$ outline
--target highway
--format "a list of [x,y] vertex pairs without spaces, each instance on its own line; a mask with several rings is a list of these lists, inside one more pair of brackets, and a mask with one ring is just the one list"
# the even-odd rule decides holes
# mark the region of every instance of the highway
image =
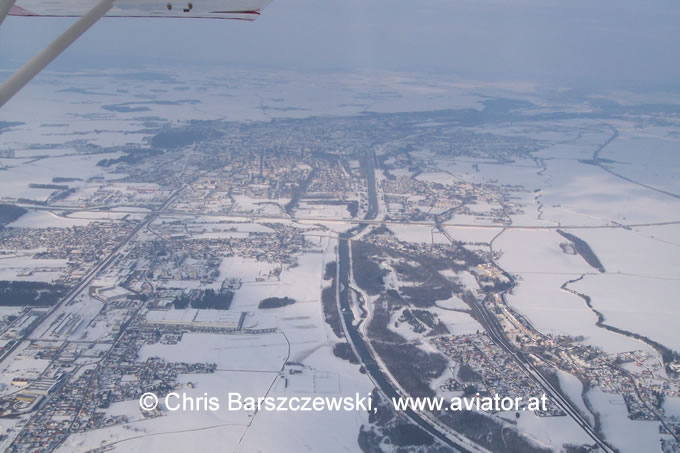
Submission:
[[482,303],[480,303],[473,298],[466,298],[467,302],[474,306],[483,321],[483,325],[486,331],[495,343],[513,357],[523,371],[544,389],[554,403],[575,421],[597,444],[604,452],[611,453],[616,453],[599,435],[573,406],[571,402],[564,397],[561,392],[554,387],[541,373],[525,355],[515,349],[513,345],[507,340],[504,333],[497,320]]

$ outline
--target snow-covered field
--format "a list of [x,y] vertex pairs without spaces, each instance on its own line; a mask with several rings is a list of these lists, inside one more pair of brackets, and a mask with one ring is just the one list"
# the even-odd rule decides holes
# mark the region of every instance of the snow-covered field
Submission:
[[34,254],[41,250],[24,250],[8,255],[0,255],[0,280],[12,280],[35,281],[51,282],[58,278],[67,267],[67,259],[41,259],[37,260],[32,258]]
[[[144,421],[135,401],[113,404],[108,412],[126,414],[131,418],[128,423],[85,434],[70,435],[61,451],[84,450],[107,444],[117,451],[143,450],[150,452],[176,451],[183,446],[193,451],[322,451],[343,452],[355,450],[359,427],[367,422],[368,414],[362,411],[286,412],[269,412],[229,411],[225,409],[227,392],[238,392],[245,396],[354,396],[357,392],[366,396],[373,388],[371,381],[354,365],[333,356],[335,337],[323,319],[320,301],[320,288],[325,262],[335,259],[335,240],[319,238],[320,253],[305,253],[299,259],[299,265],[283,272],[279,281],[257,282],[256,277],[262,274],[262,263],[249,263],[239,258],[225,260],[221,268],[221,278],[243,278],[244,284],[236,293],[230,312],[246,311],[250,313],[247,319],[248,326],[258,328],[278,326],[277,332],[261,334],[235,334],[185,333],[178,345],[156,344],[142,346],[138,360],[159,357],[169,361],[217,363],[217,372],[205,375],[180,375],[181,390],[191,394],[217,396],[221,398],[223,409],[216,412],[163,412],[163,417]],[[261,299],[274,296],[294,297],[295,304],[265,311],[256,307]],[[301,373],[293,375],[286,371],[285,362],[294,362]],[[195,385],[192,390],[185,386],[188,381]],[[328,425],[335,427],[330,433],[327,429]],[[162,315],[153,313],[153,320]]]
[[661,452],[659,440],[659,423],[655,421],[633,421],[628,418],[624,400],[621,395],[602,392],[598,389],[592,389],[585,395],[600,416],[603,431],[605,435],[622,453]]
[[[583,119],[456,127],[456,132],[478,134],[482,137],[531,138],[541,149],[508,159],[457,155],[456,137],[444,140],[452,151],[451,156],[425,144],[409,153],[423,164],[423,172],[400,167],[389,172],[398,177],[413,177],[432,186],[474,185],[494,195],[466,202],[469,213],[455,212],[443,224],[446,236],[433,225],[389,225],[398,240],[426,244],[460,241],[470,249],[492,253],[496,263],[518,283],[506,301],[544,334],[571,336],[610,353],[640,350],[657,354],[648,344],[597,326],[597,310],[606,324],[647,338],[680,352],[677,327],[680,287],[680,178],[680,140],[674,127],[625,119],[596,121]],[[331,74],[253,73],[236,69],[203,71],[148,68],[143,72],[44,74],[25,89],[11,107],[9,120],[23,123],[3,130],[0,163],[0,202],[30,204],[48,200],[56,190],[35,185],[62,184],[77,190],[58,202],[72,212],[31,209],[7,228],[69,228],[97,221],[118,222],[142,217],[171,193],[159,185],[116,181],[126,176],[96,164],[101,160],[121,157],[121,152],[90,153],[84,144],[110,148],[126,145],[146,146],[156,124],[201,120],[261,120],[381,112],[409,112],[457,108],[482,108],[485,97],[501,94],[535,100],[536,92],[531,85],[488,85],[434,78],[424,85],[414,76],[383,73]],[[289,267],[237,256],[221,259],[217,281],[166,280],[167,287],[196,288],[215,287],[228,278],[242,281],[226,318],[206,309],[196,320],[231,323],[234,316],[247,313],[246,327],[273,332],[221,334],[202,332],[185,332],[179,344],[145,344],[137,360],[159,357],[169,361],[217,363],[215,374],[179,376],[179,386],[191,394],[239,392],[245,395],[350,395],[369,392],[374,385],[356,366],[333,355],[336,337],[325,321],[320,300],[325,265],[336,259],[334,234],[351,229],[347,207],[299,201],[294,219],[286,219],[287,198],[263,199],[234,193],[232,205],[221,196],[208,202],[212,211],[231,215],[194,217],[179,234],[192,239],[245,239],[252,233],[273,233],[273,229],[249,218],[256,215],[278,218],[270,221],[308,228],[306,239],[314,245],[299,256],[297,266]],[[144,419],[134,400],[112,404],[107,413],[129,415],[129,422],[88,433],[71,434],[59,451],[82,451],[102,447],[120,451],[356,451],[359,427],[368,421],[367,413],[165,412],[162,418]],[[658,444],[658,422],[629,421],[621,396],[588,389],[584,401],[582,384],[574,375],[558,372],[559,384],[580,411],[592,420],[586,401],[600,416],[604,433],[623,453],[653,451]],[[31,335],[32,340],[69,341],[113,341],[110,326],[131,314],[124,308],[101,317],[102,301],[85,295],[58,309]],[[54,281],[67,267],[67,260],[32,260],[32,251],[3,250],[0,260],[0,280]],[[526,412],[515,423],[543,445],[559,448],[564,442],[590,442],[566,417],[538,417]],[[460,298],[453,296],[431,309],[454,335],[483,330]],[[37,377],[49,363],[22,357],[2,366],[0,393],[10,392],[13,376]],[[606,269],[600,273],[578,255],[566,253],[561,246],[568,241],[556,231],[558,227],[586,241]],[[183,216],[160,215],[140,237],[148,239]],[[82,201],[97,194],[99,200],[118,199],[112,212],[99,212]],[[292,297],[296,303],[267,311],[257,306],[268,297]],[[147,320],[182,321],[189,311],[152,313]],[[378,219],[400,209],[400,201],[378,204]],[[471,274],[449,275],[473,291],[479,289]],[[395,330],[410,340],[419,340],[405,322]],[[678,398],[667,398],[667,412],[680,416]],[[409,285],[392,275],[385,276],[389,287]],[[429,207],[428,215],[446,211],[445,203]],[[433,121],[416,124],[421,130],[443,126]],[[377,168],[378,187],[390,175]],[[296,363],[300,374],[290,374],[288,361]],[[186,208],[185,199],[170,209]],[[591,308],[577,293],[590,297]],[[76,178],[63,184],[53,178]],[[120,296],[118,288],[102,291]],[[426,196],[416,195],[410,201],[423,201]]]

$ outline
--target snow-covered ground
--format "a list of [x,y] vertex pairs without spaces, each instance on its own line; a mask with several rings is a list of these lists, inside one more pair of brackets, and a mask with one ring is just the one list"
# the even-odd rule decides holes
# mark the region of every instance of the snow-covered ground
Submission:
[[[365,411],[270,412],[229,411],[225,409],[227,392],[238,392],[244,396],[353,396],[357,393],[367,395],[373,388],[372,382],[357,367],[333,355],[335,337],[323,318],[320,296],[323,270],[326,262],[335,260],[335,240],[315,237],[320,254],[313,251],[299,256],[299,265],[283,271],[279,280],[256,282],[263,268],[262,264],[234,258],[225,260],[221,268],[221,278],[243,278],[244,284],[237,292],[229,313],[247,311],[248,328],[278,327],[277,332],[258,334],[237,334],[185,333],[178,344],[171,345],[158,343],[143,345],[138,360],[156,357],[175,362],[209,362],[217,364],[217,372],[205,375],[183,375],[179,377],[180,391],[195,395],[219,396],[223,404],[219,412],[163,412],[163,417],[145,420],[141,415],[137,401],[114,403],[108,413],[129,415],[129,422],[89,433],[71,435],[59,451],[80,451],[109,444],[116,451],[144,450],[149,452],[178,451],[181,446],[193,451],[322,451],[343,452],[355,450],[359,427],[369,420]],[[256,308],[261,299],[274,296],[295,298],[296,303],[280,308],[265,310]],[[172,312],[156,312],[149,315],[151,320],[177,318]],[[285,369],[285,362],[296,362],[301,374],[290,374]],[[189,389],[186,385],[190,380],[195,388]],[[195,310],[187,310],[192,320]],[[333,431],[328,433],[327,426],[334,426]]]
[[51,282],[58,278],[67,267],[67,259],[33,259],[32,257],[41,250],[25,250],[14,252],[8,255],[0,255],[0,280],[12,280],[35,281]]
[[[423,146],[409,154],[427,165],[415,179],[432,184],[477,184],[507,195],[468,203],[472,214],[455,213],[444,227],[449,236],[473,249],[498,252],[497,264],[516,278],[517,285],[506,300],[544,334],[577,336],[609,353],[638,350],[656,354],[647,344],[596,326],[598,310],[608,324],[646,337],[680,351],[676,325],[680,287],[680,225],[619,226],[679,221],[680,141],[674,128],[628,120],[596,121],[580,119],[521,124],[492,124],[460,128],[460,132],[531,138],[542,145],[538,151],[508,160],[451,156]],[[68,214],[32,209],[8,227],[73,227],[96,221],[120,221],[130,211],[149,212],[148,206],[170,194],[157,185],[114,182],[124,176],[97,165],[100,160],[120,157],[119,152],[82,153],[82,143],[106,147],[147,144],[151,131],[145,124],[197,120],[265,120],[374,112],[408,112],[468,107],[480,109],[485,96],[504,94],[535,100],[536,92],[531,85],[488,85],[434,78],[424,85],[416,76],[384,73],[330,74],[254,73],[235,69],[205,71],[148,69],[147,72],[44,73],[10,105],[11,120],[23,122],[2,132],[0,202],[14,202],[20,198],[45,202],[56,189],[33,187],[29,184],[55,184],[53,178],[78,178],[63,184],[78,190],[59,202],[79,211]],[[192,394],[238,392],[248,395],[349,395],[369,392],[374,385],[357,367],[332,355],[336,337],[324,320],[320,299],[325,264],[336,259],[334,234],[350,228],[346,206],[313,204],[302,200],[296,212],[296,226],[309,226],[308,239],[316,245],[298,258],[298,264],[275,275],[278,265],[240,257],[223,258],[217,284],[225,279],[241,279],[229,312],[247,314],[247,327],[277,329],[274,333],[244,334],[185,333],[178,345],[148,344],[141,348],[139,360],[158,356],[169,361],[216,362],[218,369],[214,374],[179,376],[181,388]],[[82,451],[103,446],[121,451],[355,451],[359,426],[367,421],[366,413],[168,413],[157,419],[143,419],[135,401],[114,403],[108,414],[127,414],[131,421],[91,433],[70,435],[60,451]],[[107,340],[110,323],[129,314],[125,309],[100,317],[103,302],[86,295],[59,309],[31,335],[33,339],[82,341]],[[201,216],[188,223],[186,231],[192,239],[246,238],[252,232],[272,232],[271,228],[253,222],[251,215],[285,217],[286,198],[267,200],[236,194],[229,212],[242,218]],[[628,420],[622,397],[591,388],[585,397],[601,417],[604,434],[623,452],[653,451],[658,444],[658,423]],[[31,260],[32,250],[0,254],[0,280],[54,280],[66,266],[66,260]],[[542,418],[526,413],[517,420],[518,427],[543,444],[559,448],[564,441],[590,441],[565,417]],[[431,309],[454,335],[473,333],[483,328],[466,311],[468,306],[454,296]],[[560,227],[586,241],[605,267],[605,274],[593,269],[580,256],[565,253],[559,245],[568,241],[553,229]],[[23,357],[3,365],[0,384],[9,393],[13,376],[36,377],[48,363]],[[390,225],[399,240],[421,243],[446,243],[449,239],[428,225]],[[88,211],[80,202],[100,190],[125,200],[116,213]],[[561,372],[557,374],[562,389],[588,418],[581,384],[574,375]],[[498,219],[477,213],[506,210],[502,203],[519,205],[522,209],[506,217],[514,229],[504,230]],[[293,297],[295,304],[268,310],[257,308],[260,301],[269,297]],[[199,281],[167,281],[169,287],[198,288],[207,286]],[[446,275],[459,280],[470,290],[478,289],[471,274]],[[680,416],[678,398],[666,399],[666,412]],[[286,373],[286,361],[301,363],[300,375]],[[177,219],[169,215],[157,218],[152,229]],[[390,275],[385,280],[393,289],[407,284]],[[403,322],[397,331],[410,339],[417,338]],[[394,176],[413,176],[412,168],[391,170]],[[591,297],[592,310],[581,297],[560,287]],[[207,310],[201,319],[215,321],[218,315]],[[615,136],[599,153],[600,162],[593,162],[595,151]],[[442,124],[427,121],[417,127],[436,128]],[[378,219],[391,208],[380,202]],[[378,186],[387,175],[377,168]],[[163,312],[169,319],[178,313]]]
[[600,416],[603,432],[608,440],[623,453],[656,452],[661,452],[659,440],[659,422],[653,421],[634,421],[628,418],[625,403],[621,395],[617,394],[605,393],[596,388],[588,391],[586,397]]

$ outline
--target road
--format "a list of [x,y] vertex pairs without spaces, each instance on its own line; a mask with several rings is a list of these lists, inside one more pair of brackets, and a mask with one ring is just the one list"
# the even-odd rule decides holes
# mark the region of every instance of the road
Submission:
[[608,125],[612,132],[612,134],[607,141],[598,147],[595,151],[592,158],[593,164],[599,167],[606,172],[614,176],[623,180],[650,190],[678,199],[680,199],[680,194],[675,193],[658,188],[632,179],[616,172],[606,165],[607,161],[600,159],[599,155],[605,148],[618,138],[619,132],[615,127]]

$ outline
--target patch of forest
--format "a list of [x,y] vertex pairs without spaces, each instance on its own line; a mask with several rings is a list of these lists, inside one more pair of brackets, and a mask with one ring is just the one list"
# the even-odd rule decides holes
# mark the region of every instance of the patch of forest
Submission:
[[323,289],[321,295],[324,317],[325,321],[329,324],[336,336],[340,338],[344,337],[344,333],[342,327],[340,318],[337,307],[336,292],[336,280],[337,262],[331,262],[326,264],[324,276],[324,280],[332,280],[331,286]]
[[341,359],[346,360],[353,364],[359,364],[359,361],[356,356],[349,343],[345,342],[339,342],[334,345],[333,350],[333,354],[337,357]]
[[[507,429],[507,425],[500,421],[497,421],[488,416],[471,411],[448,411],[440,414],[442,421],[470,439],[482,446],[492,451],[500,451],[508,453],[548,453],[553,450],[538,445],[513,429]],[[517,412],[518,416],[521,417],[521,413]]]
[[20,217],[28,211],[21,207],[13,205],[7,204],[0,204],[0,227],[14,221]]
[[184,309],[190,307],[196,309],[207,309],[228,310],[235,294],[231,291],[225,291],[217,292],[211,288],[203,291],[195,291],[188,294],[184,293],[176,297],[173,302],[174,309]]
[[49,306],[53,305],[66,294],[67,287],[63,285],[58,285],[42,282],[20,281],[0,281],[0,306]]
[[448,360],[440,354],[427,352],[411,344],[397,344],[381,342],[372,342],[374,348],[398,383],[406,390],[410,396],[419,397],[434,397],[435,393],[429,385],[430,380],[440,377],[447,368]]
[[371,243],[359,241],[352,241],[352,263],[354,279],[359,287],[366,291],[370,295],[376,295],[380,293],[384,286],[383,276],[385,272],[376,262],[370,258],[380,254],[380,249]]
[[259,303],[258,308],[263,309],[270,309],[283,307],[295,303],[295,299],[287,297],[280,298],[278,297],[271,297],[264,299]]
[[79,181],[83,181],[83,179],[74,177],[53,177],[52,180],[53,183],[73,182]]
[[126,154],[117,158],[111,159],[103,159],[98,162],[96,166],[105,167],[109,167],[113,165],[121,163],[132,164],[138,163],[147,158],[155,156],[163,153],[163,151],[156,149],[137,149],[139,150],[130,151]]
[[592,267],[596,269],[600,272],[604,273],[605,269],[600,261],[588,244],[583,240],[572,234],[566,232],[562,230],[558,229],[557,232],[565,238],[573,243],[577,253]]

